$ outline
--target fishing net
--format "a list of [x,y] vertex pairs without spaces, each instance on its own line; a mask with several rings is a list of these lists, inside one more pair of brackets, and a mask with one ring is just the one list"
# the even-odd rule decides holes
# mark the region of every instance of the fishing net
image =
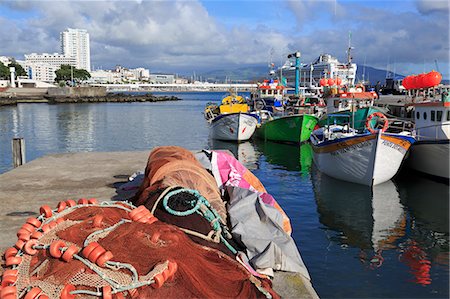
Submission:
[[152,209],[151,197],[156,191],[172,187],[181,187],[196,190],[207,200],[220,216],[220,221],[226,224],[227,217],[225,204],[222,199],[214,177],[207,171],[202,166],[191,152],[181,147],[173,146],[162,146],[153,150],[150,154],[145,172],[145,177],[135,198],[134,203],[138,205],[144,204]]
[[[279,297],[271,288],[268,281],[256,279],[239,263],[219,251],[193,243],[179,228],[160,221],[143,206],[137,207],[124,202],[105,202],[100,204],[94,199],[79,199],[78,204],[71,200],[60,202],[55,210],[45,206],[41,207],[41,215],[36,218],[29,218],[17,233],[18,240],[14,246],[5,251],[0,296],[2,298],[151,298],[232,298]],[[191,197],[202,198],[192,190]],[[169,207],[176,208],[177,203],[169,203]]]

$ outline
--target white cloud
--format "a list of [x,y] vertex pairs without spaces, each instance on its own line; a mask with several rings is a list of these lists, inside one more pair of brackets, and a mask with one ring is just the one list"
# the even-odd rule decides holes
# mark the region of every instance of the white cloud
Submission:
[[449,4],[448,0],[417,0],[416,3],[417,8],[419,12],[426,15],[434,13],[443,13],[448,15],[449,11]]
[[[447,1],[416,1],[418,11],[400,12],[378,6],[372,7],[366,2],[332,1],[285,1],[281,6],[285,11],[286,20],[295,21],[269,27],[263,18],[254,20],[250,27],[247,20],[234,19],[233,25],[222,23],[213,10],[209,12],[199,1],[170,1],[27,1],[4,2],[0,4],[14,11],[32,13],[29,18],[0,18],[0,41],[2,46],[0,55],[10,55],[20,59],[23,54],[34,52],[59,52],[59,32],[69,27],[87,29],[90,34],[92,63],[96,66],[111,67],[118,64],[130,67],[144,66],[154,70],[178,72],[207,69],[213,69],[250,64],[268,64],[270,48],[274,50],[272,61],[279,64],[285,54],[298,50],[302,52],[302,61],[309,62],[323,52],[331,53],[344,60],[350,30],[353,34],[354,55],[356,62],[384,68],[388,61],[406,65],[421,65],[426,60],[437,60],[448,65],[449,42],[448,5]],[[255,0],[255,9],[261,6]]]

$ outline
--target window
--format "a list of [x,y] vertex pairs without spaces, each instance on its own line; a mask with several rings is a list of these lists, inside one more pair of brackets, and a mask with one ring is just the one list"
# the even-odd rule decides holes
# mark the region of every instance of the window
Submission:
[[440,122],[442,121],[442,111],[437,111],[437,121]]
[[423,119],[426,120],[427,118],[427,114],[425,111],[423,114]]
[[420,119],[420,114],[418,111],[416,114],[416,119]]
[[431,121],[435,121],[435,117],[436,111],[432,110],[431,112],[430,119]]
[[447,113],[447,121],[450,121],[450,110],[448,110]]

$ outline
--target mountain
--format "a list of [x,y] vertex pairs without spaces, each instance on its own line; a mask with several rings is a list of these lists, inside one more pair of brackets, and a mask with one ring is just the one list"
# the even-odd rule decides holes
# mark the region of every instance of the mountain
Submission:
[[[368,66],[361,65],[357,65],[356,79],[355,82],[365,81],[369,81],[370,85],[375,85],[379,80],[383,85],[385,82],[388,71],[387,70],[379,69]],[[390,72],[390,77],[398,78],[400,79],[404,77],[404,75],[392,72]]]
[[260,81],[267,77],[269,70],[267,66],[263,65],[258,65],[256,66],[251,66],[233,69],[225,70],[216,70],[205,72],[200,75],[203,80],[207,80],[209,82],[231,82],[235,83]]

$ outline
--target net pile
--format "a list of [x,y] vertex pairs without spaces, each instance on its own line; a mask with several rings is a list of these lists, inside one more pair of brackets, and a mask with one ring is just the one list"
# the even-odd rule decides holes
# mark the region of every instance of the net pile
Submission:
[[[192,240],[200,244],[217,249],[233,257],[242,248],[231,237],[228,231],[227,222],[227,214],[225,205],[214,177],[200,164],[191,152],[181,147],[173,146],[163,146],[155,149],[150,153],[145,173],[145,178],[132,202],[136,205],[144,205],[157,217],[163,221],[177,226],[189,234]],[[182,218],[179,214],[180,210],[184,212]],[[194,207],[198,204],[198,210]],[[171,210],[168,206],[173,206]],[[175,191],[180,189],[182,192]]]
[[105,202],[100,204],[94,199],[80,199],[77,204],[74,200],[61,201],[55,209],[43,205],[40,210],[41,215],[36,218],[29,218],[17,234],[18,240],[14,246],[5,251],[0,298],[125,298],[262,298],[278,298],[266,280],[258,280],[247,271],[242,265],[219,251],[199,245],[193,242],[178,228],[160,221],[144,206],[136,207],[131,204],[122,202],[111,203]]

